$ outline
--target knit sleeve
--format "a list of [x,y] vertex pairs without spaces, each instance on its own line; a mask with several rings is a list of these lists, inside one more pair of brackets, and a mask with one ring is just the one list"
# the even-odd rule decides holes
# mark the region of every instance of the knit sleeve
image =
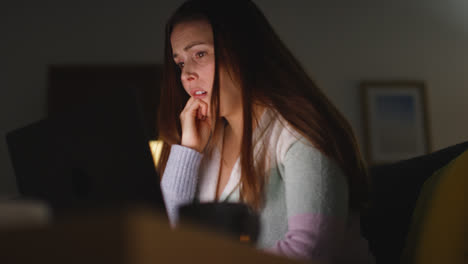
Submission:
[[297,141],[288,150],[283,161],[286,205],[288,225],[288,229],[284,237],[275,243],[274,247],[269,249],[275,253],[295,258],[310,259],[316,260],[322,263],[331,263],[340,245],[344,235],[348,212],[348,187],[345,175],[337,164],[325,156],[318,150],[307,142]]
[[178,145],[173,145],[172,147],[161,182],[161,187],[169,219],[172,226],[176,225],[178,218],[178,208],[182,205],[192,202],[195,197],[198,175],[198,171],[202,158],[202,154],[192,149]]

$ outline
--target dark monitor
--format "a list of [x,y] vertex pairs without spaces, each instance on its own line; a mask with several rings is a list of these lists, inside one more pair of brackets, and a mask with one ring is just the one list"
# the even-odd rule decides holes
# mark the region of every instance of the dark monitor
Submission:
[[77,208],[118,208],[126,205],[141,204],[153,207],[165,214],[165,207],[149,144],[149,138],[145,133],[144,124],[138,97],[133,89],[118,89],[105,97],[95,98],[86,104],[69,112],[54,116],[8,133],[7,142],[17,180],[18,188],[22,198],[39,199],[48,203],[55,213]]

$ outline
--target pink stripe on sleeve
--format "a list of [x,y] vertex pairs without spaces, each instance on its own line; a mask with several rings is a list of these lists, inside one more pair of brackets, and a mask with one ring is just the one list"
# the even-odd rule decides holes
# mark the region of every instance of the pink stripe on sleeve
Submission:
[[325,263],[329,263],[333,262],[335,254],[339,249],[344,236],[345,225],[345,221],[338,221],[333,218],[315,214],[302,214],[291,217],[288,222],[288,230],[285,235],[284,239],[277,241],[275,245],[267,251],[277,254],[300,259],[313,259]]

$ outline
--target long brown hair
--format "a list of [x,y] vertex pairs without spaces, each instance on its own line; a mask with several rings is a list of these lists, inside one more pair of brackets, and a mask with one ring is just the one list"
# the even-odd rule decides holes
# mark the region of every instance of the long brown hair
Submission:
[[241,199],[257,209],[261,207],[265,179],[254,166],[252,132],[253,104],[259,104],[273,109],[326,156],[337,162],[346,174],[350,192],[350,207],[359,210],[367,203],[369,184],[365,167],[352,129],[348,122],[311,79],[300,64],[276,34],[262,13],[251,0],[189,0],[179,7],[168,21],[166,28],[164,75],[158,119],[159,136],[164,143],[158,167],[159,174],[163,174],[172,144],[180,144],[182,131],[178,117],[189,97],[184,90],[180,80],[180,71],[173,61],[170,38],[174,26],[179,23],[203,19],[207,20],[213,29],[216,67],[212,95],[212,110],[217,118],[219,114],[219,68],[223,67],[239,82],[242,94],[244,126],[240,157],[241,167]]

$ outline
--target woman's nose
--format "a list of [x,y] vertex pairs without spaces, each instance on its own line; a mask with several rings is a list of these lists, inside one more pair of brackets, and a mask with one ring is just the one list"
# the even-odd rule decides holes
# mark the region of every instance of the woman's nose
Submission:
[[190,66],[186,64],[183,68],[182,70],[182,74],[181,76],[183,81],[192,81],[197,79],[198,77],[198,76],[195,70]]

